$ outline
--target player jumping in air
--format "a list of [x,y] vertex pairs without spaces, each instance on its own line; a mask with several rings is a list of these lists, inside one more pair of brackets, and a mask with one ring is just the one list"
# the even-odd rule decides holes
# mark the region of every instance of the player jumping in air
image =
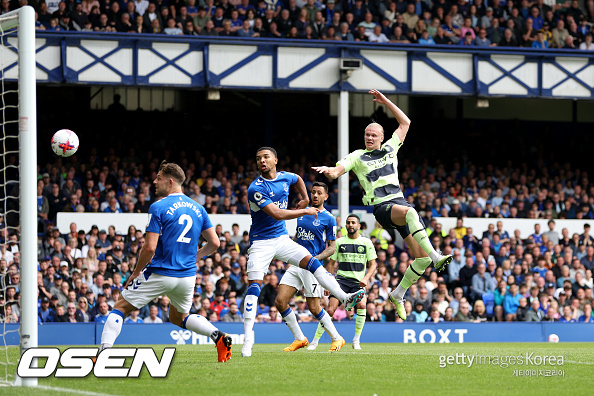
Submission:
[[[365,293],[362,289],[350,294],[343,292],[335,278],[327,272],[318,259],[312,256],[305,248],[289,238],[284,219],[287,220],[312,215],[318,218],[319,210],[314,207],[307,208],[309,201],[305,185],[300,176],[287,172],[277,172],[276,167],[278,160],[276,151],[269,147],[261,147],[256,154],[256,161],[262,174],[249,185],[248,194],[252,223],[249,234],[251,245],[248,251],[249,255],[247,269],[249,284],[244,302],[244,341],[242,349],[242,356],[251,357],[254,340],[254,333],[253,329],[262,281],[269,268],[272,259],[278,259],[308,270],[315,276],[321,286],[328,290],[349,308],[353,307],[363,299]],[[296,210],[288,210],[289,187],[295,184],[302,199],[298,202]],[[284,321],[291,326],[297,322],[294,312],[290,309],[284,313]]]
[[[290,265],[280,282],[277,293],[275,304],[283,319],[295,336],[295,341],[283,350],[288,351],[294,351],[308,345],[308,340],[303,334],[292,311],[289,306],[289,301],[299,289],[304,288],[308,307],[320,323],[321,333],[326,330],[332,340],[330,351],[335,352],[340,350],[345,343],[344,338],[339,335],[332,321],[332,317],[320,306],[320,299],[325,291],[310,272],[295,265]],[[328,186],[324,183],[314,181],[311,193],[312,207],[316,208],[319,212],[318,216],[303,216],[298,218],[296,239],[297,243],[303,246],[317,259],[321,262],[332,255],[335,251],[336,227],[336,221],[333,215],[324,208],[324,203],[328,197]],[[351,291],[358,291],[360,287]]]
[[[347,235],[340,238],[336,243],[336,249],[330,258],[327,268],[330,272],[334,272],[335,263],[338,263],[338,269],[336,278],[341,287],[346,293],[361,288],[365,288],[370,284],[370,279],[374,274],[377,266],[376,261],[377,255],[374,247],[370,239],[359,235],[359,231],[361,226],[359,216],[351,214],[346,218],[346,225]],[[356,328],[352,346],[355,350],[360,350],[360,338],[366,319],[366,303],[367,299],[366,297],[356,305]],[[324,330],[320,324],[317,330],[314,338],[308,350],[315,350],[322,335]],[[340,302],[333,296],[329,296],[328,313],[331,317],[338,307]]]
[[[144,306],[158,296],[167,295],[170,300],[170,322],[176,325],[210,337],[216,345],[219,362],[226,362],[231,356],[231,338],[225,333],[221,332],[205,318],[199,315],[189,313],[194,293],[197,257],[202,257],[214,253],[221,243],[204,208],[182,193],[181,186],[185,179],[185,174],[177,164],[164,162],[161,165],[154,183],[156,187],[156,195],[162,198],[149,207],[149,222],[144,245],[140,251],[137,264],[132,274],[128,279],[121,297],[108,317],[104,327],[101,339],[101,350],[112,347],[121,330],[124,319],[129,313]],[[200,234],[206,239],[206,244],[198,250]]]
[[406,271],[397,288],[390,293],[390,299],[395,306],[399,316],[405,321],[404,296],[406,291],[424,272],[433,262],[436,271],[443,271],[452,259],[452,255],[443,255],[435,250],[431,244],[422,221],[416,210],[406,200],[399,185],[397,170],[397,152],[405,140],[411,121],[397,106],[377,90],[370,90],[375,102],[386,105],[400,124],[389,140],[382,145],[384,138],[384,128],[377,123],[371,123],[366,127],[364,136],[365,149],[356,150],[338,162],[335,167],[320,166],[312,168],[330,179],[335,179],[351,170],[356,174],[365,192],[363,204],[374,206],[373,212],[376,219],[385,229],[397,229],[413,253],[415,259]]

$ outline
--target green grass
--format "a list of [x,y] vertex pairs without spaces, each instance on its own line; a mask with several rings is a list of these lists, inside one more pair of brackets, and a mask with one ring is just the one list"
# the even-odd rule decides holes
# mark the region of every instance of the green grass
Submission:
[[[348,343],[339,353],[328,353],[329,344],[321,344],[316,352],[301,350],[291,353],[281,351],[282,345],[255,345],[253,358],[241,358],[240,346],[235,347],[232,359],[224,364],[216,363],[216,349],[211,345],[188,345],[178,346],[168,377],[163,379],[150,379],[145,369],[138,379],[98,379],[91,375],[83,379],[40,379],[40,385],[116,395],[265,395],[379,395],[456,395],[487,394],[548,395],[561,394],[592,395],[592,373],[594,369],[594,345],[586,343],[563,343],[555,344],[533,343],[500,344],[362,344],[362,351],[353,351]],[[513,356],[528,353],[539,355],[562,355],[566,361],[563,367],[532,367],[536,369],[565,369],[565,377],[513,377],[513,371],[527,366],[503,367],[487,365],[439,367],[439,356],[455,354]],[[53,390],[37,390],[14,388],[0,388],[0,394],[13,395],[74,395]],[[17,348],[9,348],[10,359],[16,360]],[[154,347],[160,353],[165,346]],[[14,365],[8,371],[15,372]]]

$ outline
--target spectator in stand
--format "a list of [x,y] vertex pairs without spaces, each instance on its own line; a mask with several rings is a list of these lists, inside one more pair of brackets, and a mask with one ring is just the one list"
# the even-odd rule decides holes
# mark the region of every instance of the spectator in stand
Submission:
[[504,299],[503,308],[504,306],[504,312],[506,317],[506,321],[514,321],[516,318],[516,313],[519,306],[519,301],[522,296],[518,292],[518,286],[515,284],[511,284],[509,290]]
[[163,323],[162,319],[158,317],[159,309],[156,305],[152,305],[151,304],[149,313],[150,312],[148,317],[144,318],[144,323]]
[[486,267],[484,263],[480,263],[477,267],[477,273],[473,275],[472,280],[472,290],[471,297],[475,300],[482,300],[483,293],[492,293],[494,290],[494,286],[491,278],[491,274],[486,271]]
[[41,303],[38,312],[39,321],[42,323],[54,322],[56,317],[56,312],[51,308],[50,307],[50,301],[48,297],[44,297],[41,299]]
[[472,34],[470,32],[466,32],[465,36],[459,41],[458,45],[463,46],[475,46],[475,40],[472,38]]
[[579,49],[581,50],[590,51],[594,51],[594,47],[592,35],[593,34],[589,33],[585,35],[585,39],[583,43],[580,44]]
[[381,43],[386,43],[390,42],[390,41],[381,30],[381,26],[377,25],[375,25],[372,32],[368,34],[368,38],[370,42]]
[[238,307],[236,303],[230,303],[229,306],[229,311],[224,315],[220,318],[220,321],[227,322],[243,322],[243,319],[241,315],[238,310]]
[[432,38],[427,30],[425,30],[424,32],[423,30],[422,36],[419,38],[418,43],[422,45],[434,45],[436,44],[433,38]]
[[183,31],[176,25],[176,21],[172,18],[167,20],[167,26],[164,30],[165,35],[183,35]]
[[487,47],[495,45],[496,44],[491,43],[491,40],[487,37],[487,33],[486,28],[482,27],[483,28],[480,28],[478,36],[475,40],[475,45],[481,47]]
[[549,48],[549,42],[545,40],[545,36],[543,32],[544,31],[538,31],[537,34],[536,40],[532,42],[532,48],[536,48],[545,49]]
[[399,26],[395,26],[393,35],[390,38],[390,42],[395,43],[406,44],[410,43],[408,37],[404,35],[402,27]]

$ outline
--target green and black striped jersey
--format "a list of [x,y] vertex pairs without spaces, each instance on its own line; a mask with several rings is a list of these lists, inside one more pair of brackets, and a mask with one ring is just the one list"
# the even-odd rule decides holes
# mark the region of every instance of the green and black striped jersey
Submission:
[[399,184],[397,169],[398,162],[397,157],[397,152],[403,144],[395,132],[392,137],[382,145],[380,150],[368,150],[362,149],[354,151],[338,162],[337,165],[343,165],[347,173],[351,170],[356,174],[365,192],[363,199],[364,205],[376,205],[394,198],[404,198],[403,194]]
[[334,253],[330,258],[338,263],[338,268],[337,275],[347,278],[355,279],[359,281],[362,280],[365,274],[368,261],[376,259],[377,255],[374,247],[370,239],[360,236],[356,239],[352,239],[347,236],[339,238],[336,242],[336,249]]

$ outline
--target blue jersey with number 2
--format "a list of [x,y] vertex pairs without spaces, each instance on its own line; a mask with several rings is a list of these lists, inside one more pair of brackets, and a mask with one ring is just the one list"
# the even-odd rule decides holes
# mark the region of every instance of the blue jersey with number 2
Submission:
[[145,231],[160,234],[155,253],[151,263],[146,268],[151,272],[172,277],[182,277],[195,276],[198,245],[200,236],[203,231],[213,226],[204,208],[199,204],[182,193],[176,193],[168,196],[152,204],[149,209],[149,223]]

